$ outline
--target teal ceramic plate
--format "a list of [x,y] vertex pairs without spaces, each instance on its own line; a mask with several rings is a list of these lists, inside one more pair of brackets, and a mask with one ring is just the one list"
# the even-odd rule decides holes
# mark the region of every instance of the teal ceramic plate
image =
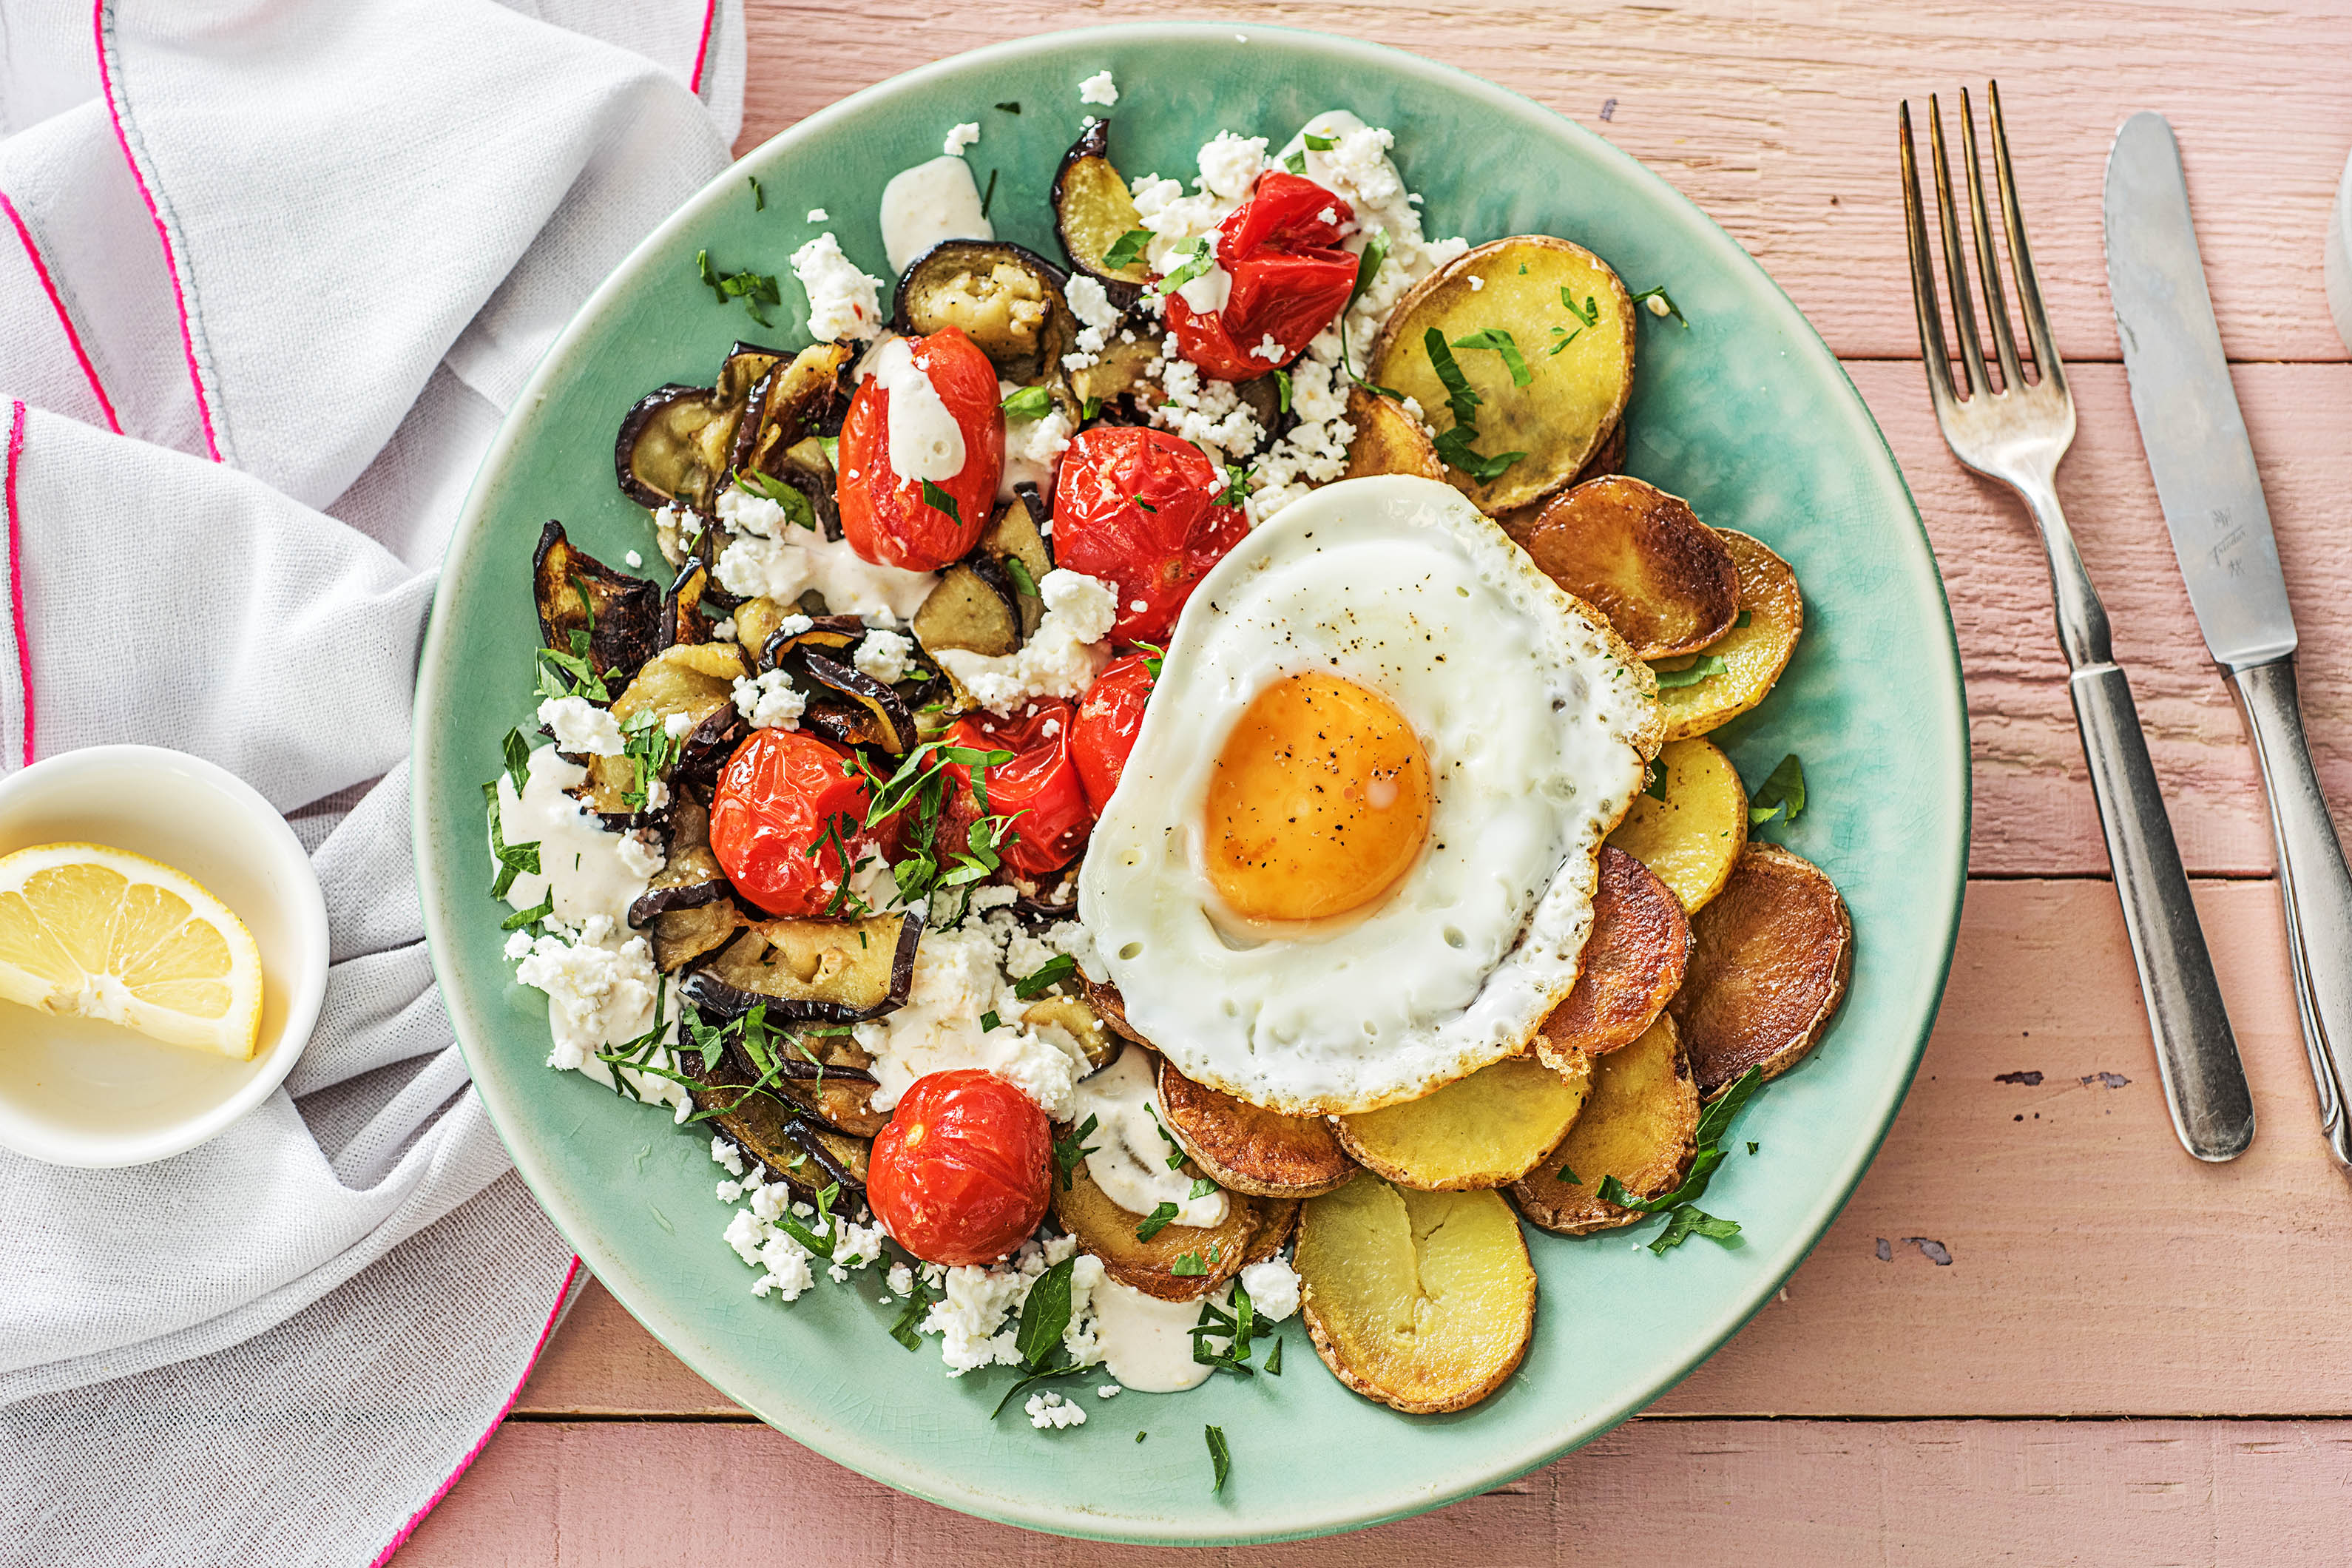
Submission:
[[[1408,1515],[1499,1483],[1590,1439],[1654,1400],[1746,1321],[1822,1234],[1875,1151],[1911,1079],[1946,975],[1964,879],[1969,783],[1965,714],[1954,636],[1929,545],[1896,467],[1858,395],[1805,320],[1736,243],[1657,177],[1591,134],[1516,95],[1423,60],[1350,40],[1253,27],[1135,26],[1059,34],[944,60],[850,98],[772,140],[682,207],[598,289],[542,363],[491,449],[452,544],[426,643],[418,710],[416,832],[427,923],[443,992],[483,1099],[538,1200],[614,1295],[691,1367],[791,1436],[871,1477],[958,1509],[1047,1531],[1139,1542],[1213,1542],[1307,1536]],[[1397,131],[1396,162],[1425,200],[1429,231],[1482,240],[1529,230],[1575,237],[1611,261],[1633,289],[1667,285],[1691,327],[1643,319],[1629,468],[1689,499],[1705,520],[1759,535],[1794,563],[1809,602],[1805,640],[1772,698],[1720,736],[1752,785],[1789,751],[1803,756],[1811,800],[1784,840],[1832,873],[1851,904],[1858,949],[1843,1016],[1812,1058],[1760,1094],[1737,1126],[1761,1152],[1734,1153],[1706,1204],[1745,1227],[1733,1247],[1696,1239],[1662,1258],[1637,1245],[1655,1226],[1580,1242],[1529,1233],[1541,1282],[1534,1345],[1508,1385],[1475,1408],[1445,1417],[1402,1417],[1343,1390],[1290,1322],[1281,1378],[1220,1376],[1196,1394],[1084,1400],[1088,1424],[1055,1433],[989,1417],[1011,1371],[948,1381],[934,1349],[910,1354],[889,1338],[878,1289],[817,1288],[790,1308],[751,1296],[751,1275],[724,1244],[708,1142],[576,1075],[548,1070],[544,999],[512,983],[488,887],[481,792],[509,726],[530,723],[529,554],[546,518],[608,562],[632,547],[656,560],[646,516],[614,489],[610,452],[622,411],[663,381],[703,382],[738,334],[782,345],[805,341],[788,254],[826,226],[869,271],[883,271],[875,199],[890,174],[935,154],[953,122],[982,124],[972,159],[1002,235],[1055,255],[1044,199],[1060,154],[1080,128],[1079,81],[1108,67],[1119,85],[1115,151],[1123,171],[1190,175],[1195,149],[1221,128],[1282,140],[1315,111],[1340,106]],[[786,275],[775,329],[762,332],[695,279],[698,248],[721,266]],[[1203,1424],[1222,1426],[1234,1455],[1231,1481],[1213,1497]]]

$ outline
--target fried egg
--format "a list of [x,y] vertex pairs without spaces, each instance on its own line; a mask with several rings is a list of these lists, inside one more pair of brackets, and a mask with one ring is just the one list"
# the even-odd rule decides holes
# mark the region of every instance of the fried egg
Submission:
[[1506,534],[1448,484],[1390,475],[1333,484],[1281,510],[1205,576],[1183,610],[1119,786],[1097,826],[1080,877],[1079,911],[1132,1025],[1185,1075],[1255,1104],[1286,1112],[1354,1112],[1415,1098],[1521,1049],[1573,984],[1591,921],[1599,845],[1628,808],[1662,731],[1653,679],[1599,616],[1557,588]]

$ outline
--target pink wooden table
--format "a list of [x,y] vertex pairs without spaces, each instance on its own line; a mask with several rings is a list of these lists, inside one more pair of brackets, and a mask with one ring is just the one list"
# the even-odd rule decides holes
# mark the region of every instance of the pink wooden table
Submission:
[[[2203,658],[2130,414],[2105,289],[2097,216],[2103,162],[2114,127],[2141,107],[2167,112],[2182,139],[2212,291],[2266,484],[2304,641],[2303,691],[2322,774],[2341,810],[2352,798],[2351,575],[2352,366],[2326,316],[2319,265],[2325,214],[2352,136],[2352,15],[2317,3],[1741,0],[1636,5],[1480,3],[1324,5],[753,0],[747,148],[846,92],[957,50],[1057,26],[1172,16],[1316,26],[1423,52],[1530,94],[1635,153],[1726,225],[1775,275],[1845,361],[1909,477],[1941,558],[1966,666],[1976,756],[1973,874],[1950,987],[1916,1085],[1875,1167],[1779,1301],[1654,1410],[1543,1472],[1428,1517],[1314,1544],[1213,1553],[1217,1561],[1484,1567],[1550,1562],[2337,1563],[2352,1559],[2352,1194],[2326,1158],[2297,1032],[2259,786],[2231,703]],[[2018,510],[1949,459],[1927,410],[1906,288],[1893,129],[1898,98],[2000,79],[2044,289],[2080,405],[2081,433],[2060,485],[2131,674],[2258,1102],[2259,1140],[2235,1164],[2199,1166],[2169,1130],[2062,680],[2039,547]],[[686,1369],[592,1286],[488,1450],[400,1554],[402,1566],[692,1563],[747,1550],[791,1563],[1000,1563],[1178,1561],[1181,1554],[1064,1542],[972,1521],[869,1483],[758,1424]]]

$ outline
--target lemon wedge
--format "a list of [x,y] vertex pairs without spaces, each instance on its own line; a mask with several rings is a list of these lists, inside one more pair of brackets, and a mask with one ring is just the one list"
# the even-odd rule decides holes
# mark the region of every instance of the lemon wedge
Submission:
[[60,1016],[104,1019],[164,1044],[215,1052],[236,1060],[251,1059],[257,1043],[264,984],[258,950],[247,928],[225,904],[183,873],[147,858],[96,844],[63,843],[26,848],[0,858],[0,998]]

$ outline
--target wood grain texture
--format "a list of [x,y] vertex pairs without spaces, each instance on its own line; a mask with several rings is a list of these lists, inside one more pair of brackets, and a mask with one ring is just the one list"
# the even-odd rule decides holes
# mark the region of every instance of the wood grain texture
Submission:
[[2328,322],[2318,265],[2326,210],[2352,141],[2352,73],[2323,66],[2352,51],[2352,14],[2320,0],[2200,5],[1987,3],[1864,4],[1858,0],[1703,0],[1676,4],[1322,4],[1308,9],[1235,0],[1106,0],[1097,3],[973,0],[950,8],[908,0],[789,0],[750,7],[751,59],[743,150],[848,92],[959,51],[1055,28],[1158,19],[1289,25],[1355,36],[1424,55],[1516,89],[1605,135],[1676,185],[1755,253],[1844,357],[1916,357],[1919,346],[1907,294],[1895,135],[1895,102],[2000,80],[2023,206],[2063,355],[2070,360],[2117,358],[2098,231],[2103,164],[2115,128],[2137,109],[2160,109],[2178,127],[2225,343],[2239,358],[2343,360],[2347,352]]
[[[2352,1425],[2328,1421],[1861,1424],[1636,1420],[1532,1476],[1433,1513],[1358,1533],[1282,1546],[1209,1550],[1121,1548],[1048,1537],[968,1518],[867,1481],[755,1425],[597,1423],[511,1425],[395,1559],[402,1568],[599,1568],[733,1560],[753,1541],[784,1562],[901,1568],[1088,1568],[1108,1559],[1137,1568],[1282,1563],[1306,1568],[1365,1568],[1403,1562],[1420,1568],[1648,1568],[1666,1563],[1899,1563],[1908,1568],[1979,1568],[1982,1563],[2279,1564],[2340,1563],[2343,1531],[2352,1517]],[[1279,1455],[1253,1451],[1247,1434],[1234,1441],[1240,1484],[1264,1485]],[[1202,1509],[1212,1510],[1203,1455]]]
[[[2317,1372],[2352,1361],[2352,1251],[2333,1244],[2347,1194],[2318,1133],[2316,1107],[2293,1011],[2278,902],[2268,882],[2205,882],[2197,895],[2255,1096],[2260,1133],[2250,1153],[2230,1165],[2200,1165],[2179,1150],[2167,1117],[2114,897],[2102,881],[1973,883],[1946,1001],[1918,1079],[1885,1147],[1842,1215],[1774,1303],[1656,1408],[1675,1415],[1953,1415],[2352,1414],[2352,1385]],[[529,1415],[712,1413],[734,1407],[664,1352],[598,1289],[574,1309],[519,1406]],[[1869,1048],[1847,1036],[1827,1048]]]

